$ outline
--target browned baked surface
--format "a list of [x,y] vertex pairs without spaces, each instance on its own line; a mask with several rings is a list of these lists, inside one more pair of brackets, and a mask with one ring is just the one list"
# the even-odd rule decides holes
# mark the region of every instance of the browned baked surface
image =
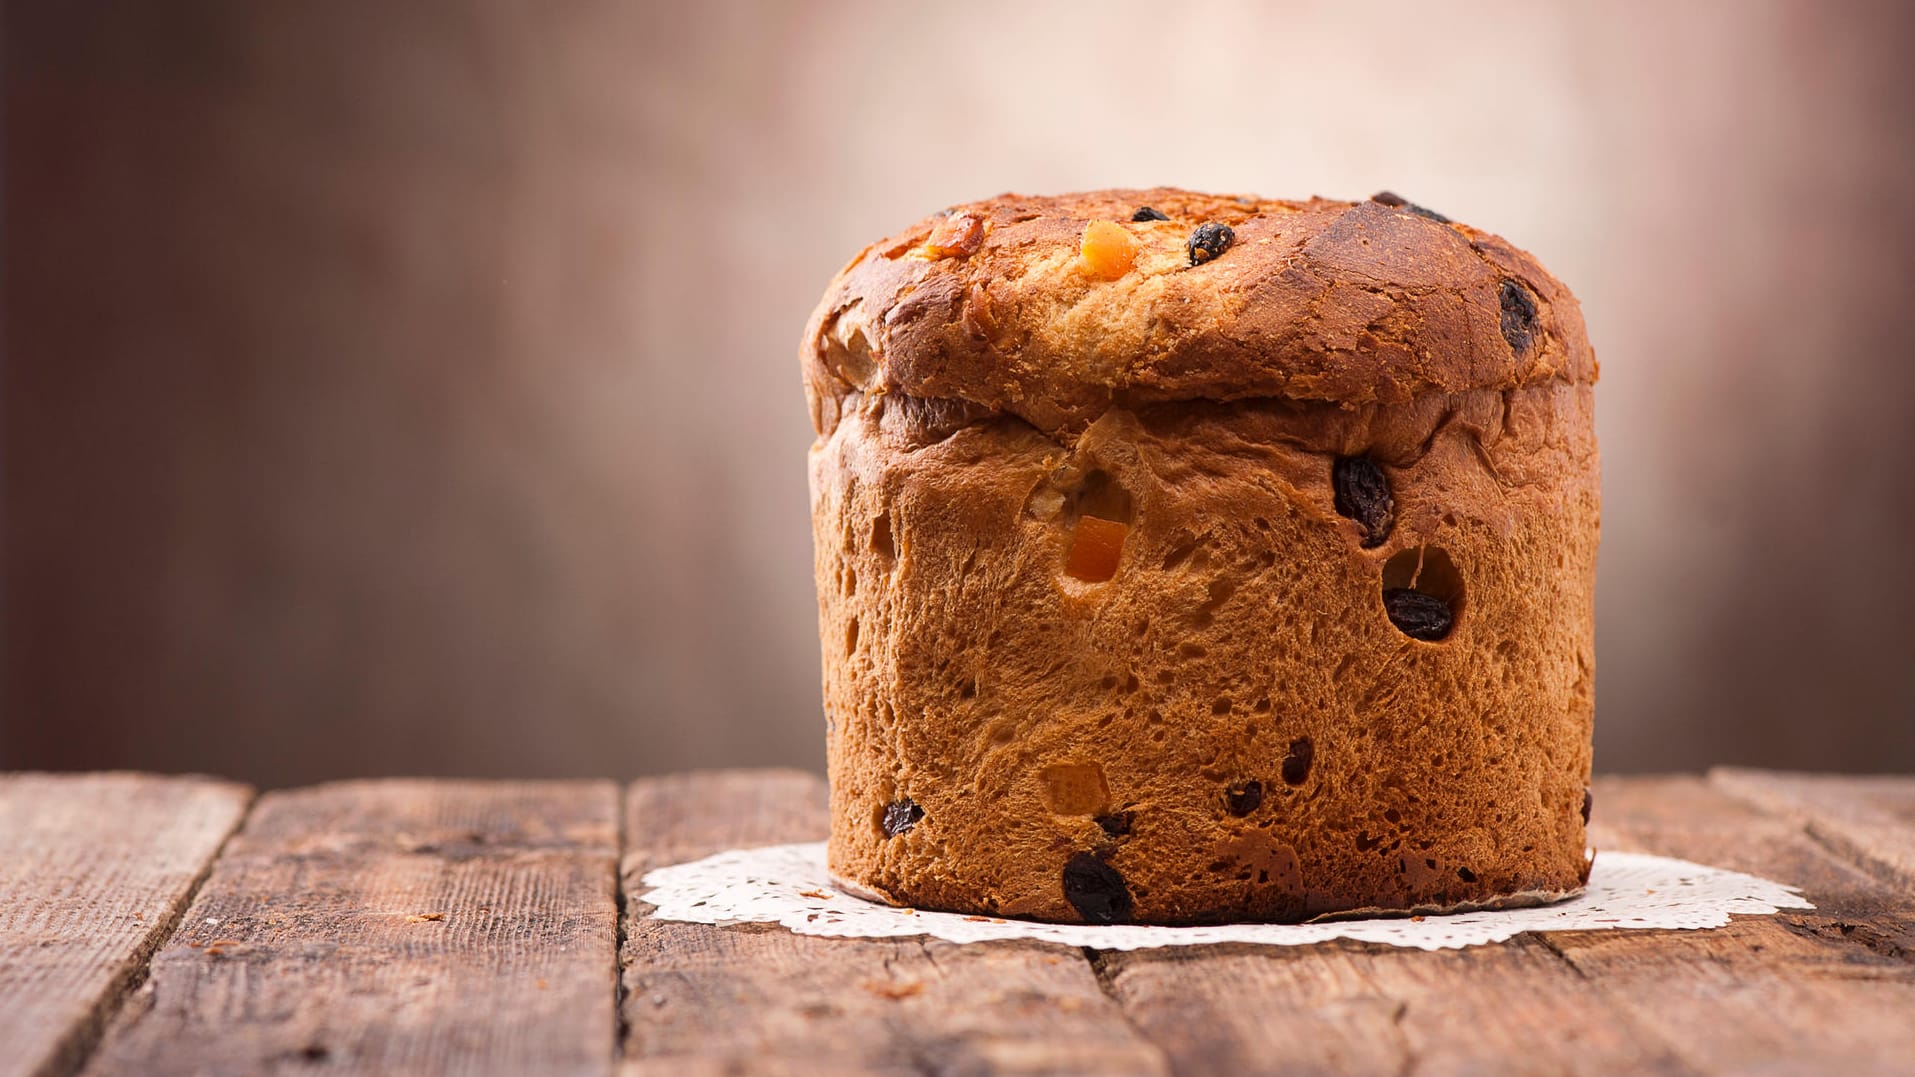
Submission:
[[[994,267],[912,269],[1014,291],[1024,331],[936,351],[966,307],[899,320],[828,298],[803,349],[821,422],[811,470],[832,790],[831,866],[842,877],[910,905],[1045,918],[1174,922],[1300,918],[1344,909],[1443,906],[1581,885],[1593,698],[1592,593],[1600,505],[1588,353],[1572,298],[1525,257],[1495,244],[1539,299],[1531,332],[1460,337],[1426,359],[1380,358],[1359,333],[1347,353],[1300,328],[1233,352],[1192,350],[1242,336],[1239,314],[1186,325],[1180,373],[1138,387],[1147,362],[1094,364],[1100,325],[1135,348],[1121,302],[1078,322],[1082,300],[1045,308],[1034,273],[1075,241],[1051,221],[1013,254],[976,248]],[[1335,468],[1353,458],[1368,461],[1389,491],[1387,523],[1338,507]],[[1461,261],[1466,282],[1372,280],[1398,313],[1468,293],[1488,260]],[[1435,640],[1412,638],[1384,602],[1398,587],[1436,602],[1450,623]],[[1379,264],[1425,266],[1435,230],[1483,244],[1488,238],[1409,213],[1408,249],[1375,251]],[[1085,529],[1122,536],[1109,580],[1077,578],[1072,544]],[[1223,312],[1189,273],[1156,292],[1137,281],[1154,263],[1140,250],[1135,270],[1109,285],[1160,311],[1172,286]],[[877,333],[859,389],[829,373],[849,353],[841,328],[851,316]],[[1052,200],[1078,214],[1143,200],[1175,216],[1186,203],[1152,191]],[[1391,207],[1317,202],[1279,214],[1372,218]],[[831,288],[841,299],[867,262],[890,257],[874,247]],[[1280,277],[1291,264],[1261,256],[1243,263]],[[1098,372],[1127,369],[1123,389]]]
[[[1009,195],[960,206],[868,247],[833,281],[807,329],[803,358],[816,428],[823,434],[835,424],[836,402],[853,389],[969,401],[1023,418],[1049,433],[1080,428],[1106,409],[1173,400],[1271,396],[1350,403],[1404,403],[1421,392],[1509,388],[1551,379],[1593,381],[1597,368],[1574,297],[1532,258],[1492,235],[1402,205],[1219,197],[1161,188],[1041,198]],[[1136,270],[1113,282],[1093,279],[1078,266],[1079,240],[1092,220],[1118,220],[1140,243]],[[1185,243],[1204,221],[1228,225],[1236,239],[1220,256],[1192,266]],[[926,249],[938,224],[968,218],[978,221],[971,254]],[[1152,206],[1171,220],[1133,223],[1135,209]]]

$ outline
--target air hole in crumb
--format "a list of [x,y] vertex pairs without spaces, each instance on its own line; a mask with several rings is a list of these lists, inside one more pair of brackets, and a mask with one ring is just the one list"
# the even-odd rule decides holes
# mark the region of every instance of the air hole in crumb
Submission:
[[1092,516],[1128,525],[1133,522],[1132,500],[1128,492],[1106,471],[1098,469],[1088,473],[1076,495],[1075,504],[1076,512],[1081,516]]
[[877,516],[872,523],[871,548],[888,562],[895,560],[896,553],[892,526],[889,514]]
[[1191,558],[1198,548],[1196,540],[1192,539],[1179,544],[1166,553],[1161,563],[1161,567],[1165,571],[1174,570]]
[[849,620],[846,627],[845,640],[845,648],[847,653],[855,652],[859,639],[860,627],[858,619],[854,617]]
[[1197,608],[1192,617],[1193,624],[1198,628],[1206,627],[1213,622],[1215,613],[1229,598],[1237,588],[1235,580],[1227,576],[1220,576],[1211,580],[1207,588],[1207,596],[1204,602]]
[[1467,867],[1458,867],[1457,872],[1460,879],[1467,883],[1473,883],[1477,881],[1477,877],[1475,873]]
[[1287,785],[1299,785],[1307,780],[1313,763],[1314,755],[1313,741],[1307,737],[1294,739],[1281,766],[1281,776]]
[[1136,693],[1140,688],[1140,681],[1133,672],[1126,677],[1124,688],[1125,693]]
[[1214,701],[1211,709],[1214,715],[1228,715],[1232,710],[1232,701],[1227,697],[1219,697]]
[[1179,652],[1182,657],[1196,659],[1206,657],[1209,651],[1201,645],[1189,641],[1179,645]]
[[1463,578],[1446,551],[1433,545],[1404,549],[1393,556],[1385,563],[1382,574],[1382,586],[1386,589],[1409,589],[1444,600],[1459,617],[1465,600]]

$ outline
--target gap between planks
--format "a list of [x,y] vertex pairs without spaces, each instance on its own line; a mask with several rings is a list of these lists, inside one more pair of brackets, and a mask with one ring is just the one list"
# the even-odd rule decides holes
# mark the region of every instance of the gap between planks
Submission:
[[315,1065],[366,1072],[553,1072],[597,1074],[613,1070],[617,1048],[615,973],[619,788],[611,782],[374,781],[336,784],[266,794],[220,857],[171,938],[153,957],[149,979],[114,1021],[85,1069],[90,1074],[249,1072]]
[[75,1072],[95,1050],[111,1020],[147,979],[150,956],[172,935],[226,842],[241,824],[254,795],[248,787],[210,779],[117,773],[74,775],[18,773],[0,775],[0,1073],[58,1076]]
[[[1616,1068],[1687,1072],[1795,1061],[1810,1047],[1821,1062],[1867,1071],[1915,1049],[1897,1016],[1915,1007],[1909,887],[1902,885],[1915,781],[1837,779],[1723,770],[1704,778],[1601,779],[1596,789],[1599,842],[1696,859],[1803,885],[1820,908],[1696,933],[1611,932],[1520,937],[1507,945],[1431,954],[1341,943],[1288,951],[1243,947],[1121,953],[1026,945],[959,946],[932,940],[820,940],[753,925],[723,927],[650,921],[637,882],[649,868],[734,846],[822,838],[824,783],[799,771],[736,771],[651,779],[604,791],[605,838],[522,844],[516,854],[609,862],[607,947],[614,961],[609,1020],[580,1023],[572,1031],[602,1045],[570,1053],[581,1072],[713,1072],[733,1067],[1092,1069],[1142,1073],[1288,1065],[1390,1069],[1466,1067],[1515,1054],[1565,1070]],[[124,1031],[137,1048],[137,1027],[154,1005],[152,984],[134,989],[155,967],[200,974],[198,910],[221,899],[208,888],[285,857],[286,848],[245,846],[266,803],[313,793],[270,794],[248,812],[244,797],[171,904],[128,953],[127,979],[108,982],[90,1028],[72,1023],[46,1066],[0,1072],[70,1072],[96,1042],[93,1073],[188,1069],[177,1044],[145,1034],[145,1052],[108,1040]],[[375,866],[393,851],[362,834],[318,851]],[[411,854],[470,859],[456,832],[445,849],[428,840]],[[473,1055],[398,1054],[387,1060],[476,1062]],[[414,783],[422,787],[508,790],[515,783]],[[338,796],[371,795],[406,783],[359,783]],[[379,1013],[358,1032],[391,1038]],[[336,1062],[365,1047],[343,1039]],[[165,939],[152,965],[140,958]]]

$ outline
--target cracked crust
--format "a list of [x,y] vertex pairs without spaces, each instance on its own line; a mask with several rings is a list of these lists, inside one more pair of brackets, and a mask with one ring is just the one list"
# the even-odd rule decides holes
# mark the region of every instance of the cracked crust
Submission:
[[[1182,400],[1274,397],[1355,405],[1404,403],[1423,393],[1510,389],[1546,381],[1593,382],[1598,370],[1575,298],[1531,257],[1489,233],[1382,202],[1278,201],[1155,188],[1046,197],[1004,196],[953,207],[863,251],[834,280],[810,321],[801,351],[816,432],[829,435],[849,394],[899,393],[963,402],[1020,418],[1051,435],[1079,431],[1108,409]],[[1139,241],[1135,268],[1115,281],[1094,280],[1079,269],[1079,244],[1088,222],[1117,221]],[[1207,220],[1228,224],[1236,239],[1219,257],[1193,267],[1184,247],[1193,229]],[[1533,305],[1533,325],[1513,334],[1505,326],[1511,301]],[[1133,211],[1146,204],[1168,215],[1168,221],[1131,222]]]

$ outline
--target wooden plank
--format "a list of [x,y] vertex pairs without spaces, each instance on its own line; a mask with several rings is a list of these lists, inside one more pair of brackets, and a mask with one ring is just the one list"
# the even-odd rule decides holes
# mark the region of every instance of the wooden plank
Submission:
[[1687,776],[1599,779],[1590,839],[1599,846],[1659,853],[1755,874],[1800,887],[1817,908],[1806,911],[1786,910],[1767,922],[1793,933],[1871,948],[1885,958],[1915,953],[1915,890],[1873,874],[1809,834],[1801,821],[1771,812],[1743,798],[1729,795],[1713,781]]
[[1810,837],[1864,869],[1895,882],[1906,891],[1915,892],[1915,776],[1845,776],[1783,773],[1720,767],[1709,774],[1709,783],[1720,790],[1801,823]]
[[1185,1072],[1221,1072],[1286,1068],[1305,1072],[1510,1069],[1549,1072],[1893,1071],[1915,1056],[1915,971],[1908,896],[1836,857],[1803,834],[1799,825],[1724,796],[1699,778],[1606,780],[1597,784],[1594,841],[1599,847],[1677,855],[1805,886],[1819,910],[1746,920],[1713,932],[1596,932],[1523,937],[1495,946],[1425,954],[1345,943],[1294,950],[1155,951],[1102,955],[1098,961],[1129,1016]]
[[1915,1049],[1915,967],[1904,944],[1910,924],[1911,898],[1828,853],[1795,823],[1728,796],[1698,777],[1599,780],[1592,838],[1600,847],[1654,852],[1755,873],[1803,887],[1817,910],[1741,919],[1726,929],[1698,932],[1600,932],[1551,934],[1546,941],[1583,975],[1593,994],[1672,1046],[1683,1064],[1702,1072],[1905,1073]]
[[1593,994],[1580,976],[1539,940],[1520,936],[1503,944],[1433,952],[1342,942],[1303,947],[1215,947],[1100,954],[1099,960],[1127,1014],[1148,1037],[1166,1050],[1176,1071],[1193,1073],[1498,1072],[1566,1073],[1687,1072],[1665,1040]]
[[0,1075],[68,1073],[97,1041],[105,1023],[144,971],[147,958],[171,930],[217,850],[242,819],[252,794],[243,786],[198,778],[168,778],[128,774],[66,775],[0,774]]
[[1018,943],[957,945],[929,939],[844,939],[807,937],[754,924],[724,927],[652,920],[638,879],[651,867],[734,847],[824,838],[826,827],[824,783],[811,775],[786,770],[680,776],[637,783],[627,793],[625,880],[629,893],[624,964],[625,1070],[632,1074],[689,1074],[735,1072],[1030,1072],[1163,1073],[1166,1059],[1129,1026],[1078,949]]
[[215,866],[180,927],[153,960],[150,978],[106,1036],[88,1071],[100,1074],[255,1072],[324,1064],[329,1070],[395,1073],[604,1073],[612,1069],[617,1037],[615,1004],[618,789],[610,783],[507,783],[385,781],[345,783],[266,795]]

